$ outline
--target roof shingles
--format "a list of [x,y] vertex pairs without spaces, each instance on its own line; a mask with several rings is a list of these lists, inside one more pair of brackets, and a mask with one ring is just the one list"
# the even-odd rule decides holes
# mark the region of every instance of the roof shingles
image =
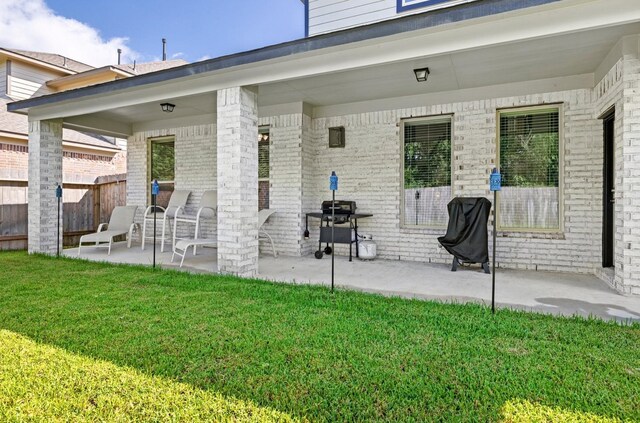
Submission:
[[33,59],[52,65],[64,68],[77,73],[94,69],[94,67],[58,54],[47,53],[5,48],[1,48],[3,50]]

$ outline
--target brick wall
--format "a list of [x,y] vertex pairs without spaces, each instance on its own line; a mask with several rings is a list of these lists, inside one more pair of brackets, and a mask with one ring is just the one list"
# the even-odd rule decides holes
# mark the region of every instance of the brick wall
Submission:
[[615,65],[593,89],[594,111],[594,117],[598,117],[613,107],[615,108],[614,135],[615,184],[616,190],[615,221],[614,225],[615,229],[614,254],[615,269],[610,273],[597,268],[595,273],[617,290],[624,291],[624,281],[622,272],[623,266],[623,247],[624,223],[622,205],[622,193],[620,187],[622,183],[623,167],[622,155],[623,147],[622,129],[623,87],[624,59],[620,59]]
[[228,273],[251,278],[257,274],[259,249],[258,234],[258,119],[257,93],[253,90],[243,87],[233,87],[217,91],[217,150],[220,163],[217,169],[218,179],[218,270],[223,273]]
[[[63,176],[64,182],[93,183],[98,176],[126,173],[126,152],[119,152],[115,154],[103,152],[93,152],[63,147]],[[28,145],[19,141],[0,140],[0,179],[17,180],[28,180]]]
[[640,218],[640,204],[637,199],[640,194],[639,184],[640,178],[640,119],[640,61],[633,54],[622,57],[593,90],[594,100],[594,116],[600,116],[611,108],[615,108],[614,134],[615,150],[615,188],[616,192],[615,219],[615,267],[612,274],[596,270],[597,274],[619,291],[636,295],[640,294]]
[[[445,114],[453,114],[453,196],[485,196],[492,199],[488,186],[488,177],[496,158],[496,109],[551,103],[562,103],[564,139],[564,233],[543,234],[502,232],[497,246],[497,264],[503,267],[538,270],[556,270],[592,273],[600,263],[601,221],[602,149],[601,122],[594,117],[590,90],[573,90],[562,92],[447,104],[317,119],[313,120],[313,141],[315,148],[314,170],[308,173],[309,180],[304,183],[312,189],[316,211],[322,199],[329,199],[328,176],[335,169],[341,180],[337,198],[357,201],[359,211],[373,213],[374,217],[360,221],[360,232],[372,234],[378,245],[378,253],[381,258],[446,263],[451,260],[450,255],[440,248],[436,238],[446,230],[403,228],[400,223],[401,203],[401,149],[398,123],[404,118]],[[342,149],[328,149],[328,127],[344,126],[346,130],[346,147]],[[346,254],[346,246],[340,246],[337,253]],[[311,240],[317,239],[317,229],[313,230]]]
[[[437,239],[446,229],[420,229],[401,226],[401,151],[399,124],[405,118],[446,114],[452,115],[452,150],[453,196],[483,196],[493,199],[488,189],[488,176],[496,161],[496,119],[498,109],[561,103],[562,150],[564,155],[562,174],[563,231],[558,233],[499,232],[497,251],[497,265],[506,268],[566,271],[597,274],[601,271],[603,154],[602,122],[598,117],[612,105],[616,105],[616,238],[615,249],[616,271],[610,282],[619,291],[637,293],[640,288],[640,263],[635,246],[640,240],[639,202],[621,193],[635,192],[640,172],[634,163],[640,163],[639,81],[640,63],[635,57],[625,57],[619,61],[595,88],[526,95],[312,119],[304,114],[260,117],[258,124],[270,126],[270,190],[269,207],[278,210],[267,225],[280,253],[291,255],[310,254],[317,248],[318,221],[310,221],[311,235],[309,241],[303,238],[305,212],[318,211],[322,201],[331,198],[327,180],[333,169],[338,173],[341,182],[337,198],[355,200],[361,212],[373,212],[374,218],[360,220],[360,232],[374,235],[380,258],[449,264],[451,256],[438,246]],[[147,139],[155,136],[176,135],[176,186],[195,191],[189,205],[194,206],[202,191],[216,186],[216,126],[212,125],[170,129],[137,134],[129,140],[129,199],[137,204],[146,205],[146,165]],[[346,131],[346,148],[328,148],[328,127],[344,126]],[[338,245],[337,254],[348,254],[347,246]]]
[[[260,118],[259,125],[269,125],[270,146],[269,208],[276,210],[264,227],[274,239],[276,252],[288,255],[301,255],[301,248],[300,223],[302,219],[302,148],[303,114],[291,114],[281,116]],[[261,240],[260,251],[269,251],[265,242]]]
[[622,165],[621,172],[620,185],[616,185],[622,192],[622,211],[621,209],[623,233],[621,246],[622,254],[622,263],[620,271],[624,281],[623,292],[640,295],[640,60],[634,56],[625,56],[623,60],[622,97],[623,97],[621,113],[622,121],[622,156],[620,161]]
[[[62,179],[62,120],[34,121],[29,120],[29,161],[28,220],[28,253],[56,254],[58,248],[62,249],[62,236],[58,237],[57,229],[58,225],[57,207],[50,207],[56,203],[55,190],[56,184]],[[63,216],[59,217],[61,223]]]
[[[135,133],[128,141],[128,165],[127,204],[139,206],[137,217],[137,221],[141,222],[144,210],[149,203],[150,187],[148,170],[149,139],[168,136],[175,136],[175,160],[176,174],[175,189],[190,190],[191,194],[187,206],[187,213],[195,213],[202,195],[204,191],[217,189],[217,179],[216,124],[181,127]],[[214,219],[205,219],[202,224],[201,237],[211,237],[215,235],[217,225]],[[179,227],[179,236],[193,236],[194,227],[186,225]]]

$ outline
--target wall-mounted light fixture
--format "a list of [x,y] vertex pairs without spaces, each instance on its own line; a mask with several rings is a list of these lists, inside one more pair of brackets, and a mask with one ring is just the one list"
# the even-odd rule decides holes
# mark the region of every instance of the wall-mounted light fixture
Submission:
[[175,105],[170,103],[162,103],[161,106],[162,111],[165,112],[170,113],[174,111]]
[[430,72],[429,68],[428,67],[426,68],[414,69],[414,73],[417,81],[420,82],[426,82],[429,76]]

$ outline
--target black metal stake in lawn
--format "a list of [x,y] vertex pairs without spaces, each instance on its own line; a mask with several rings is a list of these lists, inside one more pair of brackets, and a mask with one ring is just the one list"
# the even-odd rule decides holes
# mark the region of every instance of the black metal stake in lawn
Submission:
[[501,190],[501,176],[498,169],[494,168],[490,177],[490,190],[494,192],[493,209],[493,246],[492,269],[492,313],[495,314],[495,277],[496,273],[495,271],[496,249],[497,231],[496,220],[497,192]]
[[157,180],[154,180],[152,186],[152,200],[154,220],[153,229],[153,268],[157,267],[156,266],[156,225],[157,213],[156,215],[157,209],[157,197],[160,189]]
[[331,269],[331,292],[334,293],[334,275],[335,249],[334,240],[335,218],[335,193],[338,188],[338,178],[334,170],[330,177],[330,189],[332,192],[332,209],[331,228],[332,252],[331,257],[332,262]]
[[60,255],[60,211],[62,195],[62,188],[60,184],[58,184],[56,189],[57,207],[57,239],[57,257],[61,256]]

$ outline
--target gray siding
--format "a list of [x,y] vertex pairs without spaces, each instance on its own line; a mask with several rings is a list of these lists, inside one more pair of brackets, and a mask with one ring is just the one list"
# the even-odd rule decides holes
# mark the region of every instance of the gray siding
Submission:
[[396,0],[309,0],[309,35],[314,35],[375,22],[396,17]]
[[0,62],[0,96],[3,96],[7,94],[7,87],[6,83],[7,79],[6,68],[6,62],[2,62],[1,64]]
[[476,0],[453,0],[449,3],[415,8],[397,13],[397,0],[309,0],[309,35],[311,36],[378,22],[412,14],[421,13],[426,11],[468,2]]

